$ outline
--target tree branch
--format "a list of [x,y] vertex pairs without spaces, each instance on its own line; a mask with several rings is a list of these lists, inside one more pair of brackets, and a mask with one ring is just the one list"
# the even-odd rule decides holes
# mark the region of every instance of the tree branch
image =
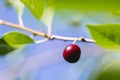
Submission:
[[43,33],[37,31],[26,27],[21,25],[16,24],[9,22],[1,20],[0,19],[0,24],[3,25],[9,26],[15,28],[16,28],[29,32],[38,36],[41,36],[46,38],[50,40],[54,40],[54,39],[58,40],[69,41],[73,41],[77,39],[77,41],[90,42],[95,43],[93,42],[97,42],[91,39],[80,37],[81,38],[67,37],[55,35],[51,35]]

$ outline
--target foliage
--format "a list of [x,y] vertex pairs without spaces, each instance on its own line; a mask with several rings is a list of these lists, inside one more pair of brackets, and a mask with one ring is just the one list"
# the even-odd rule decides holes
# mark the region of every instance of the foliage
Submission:
[[92,25],[87,25],[88,28],[92,35],[93,39],[95,39],[97,44],[98,44],[104,48],[111,49],[118,49],[119,51],[120,47],[120,36],[117,34],[120,34],[120,30],[119,32],[120,28],[120,24],[96,24],[98,25],[94,24]]
[[0,39],[0,55],[3,56],[14,50],[16,49],[12,47],[7,44],[4,40]]
[[19,32],[10,32],[6,34],[1,37],[0,42],[0,55],[4,55],[7,54],[7,53],[12,51],[16,49],[17,48],[29,43],[34,43],[33,39],[32,39],[28,36]]
[[104,69],[103,67],[101,71],[99,74],[96,79],[97,80],[120,80],[120,76],[119,78],[120,72],[120,68],[119,59],[115,59],[117,60],[114,60],[105,66],[104,65]]

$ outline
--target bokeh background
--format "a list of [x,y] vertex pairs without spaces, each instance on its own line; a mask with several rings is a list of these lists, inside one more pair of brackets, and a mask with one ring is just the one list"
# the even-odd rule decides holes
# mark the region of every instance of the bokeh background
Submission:
[[[109,63],[113,62],[114,61],[119,61],[120,56],[118,52],[109,51],[104,49],[93,43],[77,42],[75,43],[80,46],[81,50],[82,51],[80,60],[76,63],[72,64],[67,62],[64,60],[62,55],[64,49],[67,45],[72,43],[72,41],[67,41],[67,42],[56,40],[52,40],[54,41],[48,41],[43,43],[35,44],[30,44],[26,45],[23,47],[4,56],[0,56],[0,80],[94,80],[98,77],[102,70],[108,69],[109,67]],[[102,12],[96,11],[98,12],[83,12],[85,13],[75,10],[66,10],[62,10],[56,11],[53,19],[52,26],[52,34],[65,36],[72,37],[79,37],[81,36],[87,38],[91,38],[91,36],[85,24],[109,23],[120,23],[120,17],[117,13]],[[18,24],[18,20],[17,13],[13,7],[9,7],[5,5],[5,0],[0,0],[0,19],[8,21],[14,23]],[[48,29],[47,28],[45,24],[41,21],[38,22],[35,18],[29,11],[26,7],[23,14],[23,17],[24,25],[30,28],[38,31],[43,32],[43,31],[40,26],[43,26],[46,31]],[[0,25],[0,37],[6,33],[10,31],[17,31],[22,32],[28,35],[32,35],[32,34],[21,30],[2,25]],[[44,39],[40,37],[36,37],[36,40],[40,39]],[[98,78],[98,80],[107,80],[107,79]],[[77,25],[73,24],[77,21]],[[114,80],[112,78],[108,80]]]

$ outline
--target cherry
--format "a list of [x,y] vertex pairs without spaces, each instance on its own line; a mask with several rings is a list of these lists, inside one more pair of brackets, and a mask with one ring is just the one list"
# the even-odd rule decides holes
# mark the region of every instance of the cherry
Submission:
[[70,45],[66,46],[63,52],[63,57],[66,61],[70,63],[74,63],[78,61],[80,57],[81,53],[81,50],[79,46],[75,44],[68,44]]

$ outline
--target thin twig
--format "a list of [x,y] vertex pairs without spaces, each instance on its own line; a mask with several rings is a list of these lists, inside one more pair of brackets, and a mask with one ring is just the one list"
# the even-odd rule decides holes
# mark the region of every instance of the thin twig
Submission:
[[9,22],[1,20],[0,19],[0,24],[8,26],[15,28],[16,28],[29,32],[34,34],[40,36],[46,37],[46,34],[42,33],[39,32],[34,30],[21,25],[16,24]]
[[77,39],[77,41],[90,42],[92,43],[97,42],[91,39],[81,37],[79,38],[71,37],[67,37],[55,35],[51,35],[44,33],[39,32],[35,30],[31,29],[21,25],[16,24],[9,22],[1,20],[0,19],[0,24],[8,26],[15,28],[17,28],[31,33],[36,35],[44,37],[50,40],[54,40],[54,39],[58,40],[69,41],[73,41]]
[[22,25],[23,28],[24,26],[22,17],[19,13],[18,15],[18,21],[20,25]]

